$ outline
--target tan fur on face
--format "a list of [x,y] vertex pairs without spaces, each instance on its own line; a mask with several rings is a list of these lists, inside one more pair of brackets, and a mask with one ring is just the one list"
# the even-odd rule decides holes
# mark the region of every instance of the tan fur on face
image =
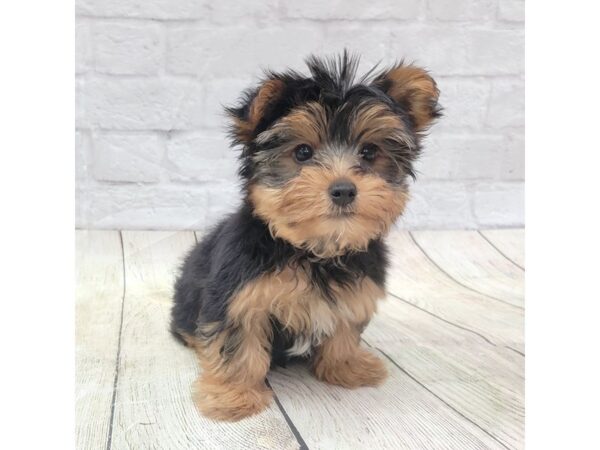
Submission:
[[[297,247],[306,249],[321,257],[333,257],[351,250],[365,250],[371,240],[386,233],[391,224],[403,211],[409,195],[404,189],[392,187],[381,178],[372,174],[360,175],[344,164],[340,164],[336,167],[310,166],[303,167],[300,174],[289,182],[282,188],[272,188],[261,185],[253,185],[250,189],[250,198],[254,205],[255,213],[268,223],[272,234],[288,241]],[[328,191],[330,184],[341,178],[345,178],[353,182],[357,188],[357,195],[353,207],[354,215],[347,217],[332,217],[332,206]]]
[[436,103],[439,97],[439,91],[435,82],[424,69],[410,65],[406,66],[401,66],[391,70],[385,75],[385,79],[391,82],[391,86],[388,91],[388,94],[397,101],[408,105],[415,124],[416,131],[420,131],[424,129],[429,125],[433,118]]
[[305,143],[316,148],[326,140],[327,130],[327,119],[325,110],[318,102],[309,102],[303,106],[295,108],[295,109],[257,137],[257,143],[265,142],[275,135],[284,137],[289,141],[289,145],[291,149],[298,144]]
[[378,143],[385,139],[394,138],[403,142],[410,138],[405,132],[405,126],[401,119],[395,114],[385,105],[381,103],[372,103],[359,108],[354,115],[351,128],[351,135],[352,141],[359,143]]

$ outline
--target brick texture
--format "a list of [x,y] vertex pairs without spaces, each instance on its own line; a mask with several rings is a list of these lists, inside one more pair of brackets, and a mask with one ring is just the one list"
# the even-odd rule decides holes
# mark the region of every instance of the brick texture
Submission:
[[403,58],[425,66],[438,81],[445,117],[430,130],[418,168],[418,179],[412,190],[412,200],[398,226],[412,228],[467,228],[523,225],[524,143],[524,2],[520,0],[450,0],[304,1],[279,0],[223,2],[195,0],[76,0],[76,144],[77,225],[81,227],[162,229],[188,229],[209,226],[240,203],[236,153],[227,146],[223,106],[234,103],[242,90],[255,84],[262,69],[303,68],[303,60],[309,53],[332,54],[347,48],[362,55],[362,71],[381,60],[384,65]]

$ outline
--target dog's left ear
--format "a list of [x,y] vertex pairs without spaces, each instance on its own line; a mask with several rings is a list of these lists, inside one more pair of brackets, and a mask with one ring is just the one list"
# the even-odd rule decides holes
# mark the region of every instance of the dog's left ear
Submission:
[[249,144],[256,137],[257,131],[261,122],[265,116],[282,96],[285,86],[285,82],[277,78],[273,78],[262,82],[258,88],[247,91],[241,101],[241,106],[234,108],[227,108],[227,112],[233,120],[231,131],[236,142],[243,144]]
[[411,65],[406,65],[400,64],[380,74],[373,80],[373,84],[382,90],[409,113],[416,131],[420,132],[426,130],[431,124],[434,119],[440,116],[441,109],[438,105],[439,91],[435,82],[431,76],[424,69]]

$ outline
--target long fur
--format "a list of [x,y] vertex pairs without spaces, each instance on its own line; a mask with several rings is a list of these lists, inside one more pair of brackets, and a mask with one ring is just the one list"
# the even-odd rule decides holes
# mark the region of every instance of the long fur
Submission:
[[[394,221],[401,215],[409,197],[407,179],[414,178],[413,164],[421,150],[421,140],[429,125],[440,113],[436,83],[423,69],[400,63],[376,73],[374,68],[357,81],[358,59],[345,52],[332,60],[309,57],[307,61],[309,76],[291,71],[266,73],[259,86],[244,93],[238,106],[226,109],[232,121],[231,136],[233,145],[240,148],[240,173],[243,183],[243,199],[240,209],[223,220],[187,255],[176,283],[171,325],[172,334],[195,349],[204,370],[196,386],[195,398],[200,411],[216,419],[235,420],[260,411],[270,402],[270,393],[263,381],[270,364],[284,364],[291,356],[312,357],[314,374],[321,380],[348,387],[379,384],[385,377],[385,367],[379,360],[359,346],[360,334],[375,312],[377,300],[384,295],[387,253],[383,238]],[[356,187],[356,198],[349,204],[335,204],[329,188],[341,180]],[[295,158],[295,150],[306,145],[314,152],[306,162]],[[372,159],[364,154],[373,151]]]

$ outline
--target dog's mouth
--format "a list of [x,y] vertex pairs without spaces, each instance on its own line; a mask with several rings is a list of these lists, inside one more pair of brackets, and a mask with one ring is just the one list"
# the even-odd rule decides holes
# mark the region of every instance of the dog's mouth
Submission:
[[329,214],[329,218],[337,219],[344,218],[350,218],[355,216],[356,214],[357,213],[351,210],[341,209],[340,210],[334,211]]

